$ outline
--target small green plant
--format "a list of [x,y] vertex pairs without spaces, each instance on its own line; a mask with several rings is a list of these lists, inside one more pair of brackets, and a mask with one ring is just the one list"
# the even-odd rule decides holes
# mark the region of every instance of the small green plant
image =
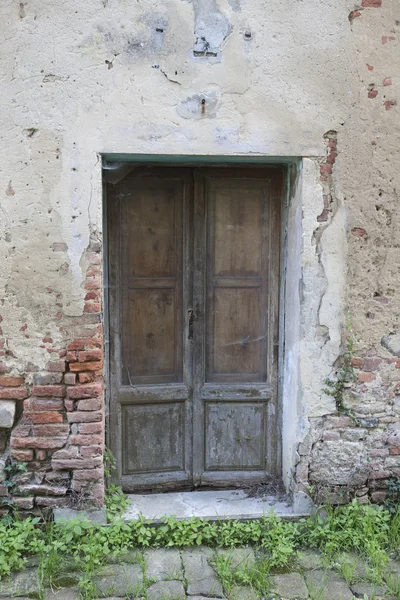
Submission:
[[110,484],[106,490],[105,501],[108,518],[109,520],[118,516],[122,514],[126,510],[129,505],[129,502],[121,487],[114,484]]
[[108,479],[111,478],[117,467],[117,463],[116,459],[110,449],[106,447],[104,451],[104,456],[103,460],[104,464],[104,471],[105,475]]
[[215,570],[228,596],[230,595],[231,591],[234,586],[248,586],[262,596],[266,595],[270,590],[271,586],[270,577],[270,565],[268,560],[263,557],[257,559],[254,563],[241,565],[235,568],[232,565],[232,557],[220,554],[216,554],[212,561]]
[[348,322],[347,327],[348,335],[346,339],[345,351],[342,356],[342,363],[340,368],[336,375],[336,379],[326,379],[324,383],[327,387],[323,390],[325,394],[332,396],[335,400],[336,408],[337,412],[347,415],[354,419],[354,417],[350,409],[345,406],[344,399],[344,392],[346,388],[355,378],[354,370],[352,366],[352,362],[354,346],[354,340],[352,334],[352,327],[350,322]]
[[400,505],[400,477],[392,477],[386,481],[387,489],[387,497],[385,501],[385,506],[391,513],[395,515],[399,511]]
[[[10,495],[17,490],[19,484],[18,480],[16,476],[23,474],[27,471],[27,463],[23,462],[17,462],[9,458],[4,468],[6,475],[5,479],[2,483],[3,486],[7,488]],[[12,504],[12,500],[9,498],[4,498],[3,501],[4,504]]]
[[[108,519],[109,520],[113,519],[122,514],[130,504],[121,487],[113,483],[108,483],[106,488],[105,501]],[[113,475],[116,470],[117,461],[110,449],[106,448],[104,454],[104,471],[108,482]]]

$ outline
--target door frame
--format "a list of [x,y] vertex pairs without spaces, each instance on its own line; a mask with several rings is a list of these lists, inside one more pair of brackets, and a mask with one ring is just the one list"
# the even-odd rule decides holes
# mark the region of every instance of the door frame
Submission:
[[[282,183],[280,192],[279,239],[279,265],[277,265],[277,280],[279,284],[279,291],[277,324],[278,332],[276,385],[277,395],[276,439],[274,444],[276,471],[277,475],[282,477],[282,397],[284,353],[284,334],[285,320],[284,316],[285,296],[285,282],[287,235],[287,212],[290,196],[290,182],[294,159],[290,157],[267,160],[263,157],[200,157],[186,156],[182,157],[164,156],[138,157],[138,155],[113,155],[113,157],[123,157],[127,161],[122,164],[123,174],[120,179],[132,170],[138,167],[163,167],[168,168],[191,167],[213,167],[217,168],[232,167],[262,170],[279,169],[282,174]],[[104,312],[103,318],[105,346],[105,396],[106,446],[110,447],[113,420],[110,410],[111,392],[110,341],[109,258],[110,249],[107,192],[107,182],[117,182],[119,175],[114,171],[103,170],[103,290]],[[119,476],[115,473],[109,477],[117,483]],[[110,155],[103,155],[103,161],[110,161]],[[109,177],[104,177],[108,173]]]

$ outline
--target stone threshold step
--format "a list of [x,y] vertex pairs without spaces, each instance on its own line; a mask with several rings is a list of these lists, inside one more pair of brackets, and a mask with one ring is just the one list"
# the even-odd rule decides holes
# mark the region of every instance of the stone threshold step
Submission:
[[295,496],[293,504],[281,501],[274,496],[268,496],[260,498],[248,497],[244,490],[224,490],[220,491],[197,491],[155,494],[126,494],[130,504],[123,516],[126,521],[134,520],[141,516],[156,523],[161,521],[163,517],[174,517],[180,520],[196,517],[200,517],[212,520],[246,520],[257,519],[267,515],[272,511],[279,517],[289,520],[296,520],[308,516],[313,508],[312,502],[305,494]]

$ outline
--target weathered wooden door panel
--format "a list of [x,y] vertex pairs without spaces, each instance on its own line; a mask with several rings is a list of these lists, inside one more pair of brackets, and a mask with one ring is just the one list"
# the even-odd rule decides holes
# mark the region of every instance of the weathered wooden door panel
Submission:
[[204,225],[199,233],[195,252],[203,256],[195,276],[195,303],[199,317],[199,330],[194,336],[198,346],[194,374],[195,405],[195,433],[194,478],[198,484],[239,486],[248,480],[259,480],[277,470],[277,408],[276,404],[278,327],[277,308],[279,297],[279,214],[276,207],[281,186],[279,171],[267,173],[257,170],[206,169],[197,174],[195,212],[202,216]]
[[278,469],[277,436],[277,373],[280,197],[282,190],[280,169],[168,169],[137,169],[116,186],[109,189],[111,390],[110,421],[112,447],[118,458],[120,480],[127,491],[204,485],[239,486],[248,480],[259,480]]
[[184,314],[187,310],[190,283],[188,275],[189,254],[185,249],[185,236],[189,235],[189,217],[191,193],[191,178],[187,172],[142,169],[122,180],[110,193],[110,281],[111,369],[112,393],[110,422],[115,439],[113,446],[118,458],[120,480],[127,491],[159,485],[171,487],[191,482],[192,428],[190,358]]

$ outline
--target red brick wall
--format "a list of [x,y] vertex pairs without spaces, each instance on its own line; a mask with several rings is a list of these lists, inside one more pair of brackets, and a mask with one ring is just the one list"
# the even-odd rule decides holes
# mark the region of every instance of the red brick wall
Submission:
[[[104,438],[103,351],[101,242],[93,237],[85,256],[88,266],[86,274],[84,313],[81,318],[74,318],[69,329],[65,328],[65,348],[54,348],[52,337],[43,337],[43,343],[50,355],[46,372],[34,373],[32,386],[25,385],[23,376],[11,377],[4,375],[0,378],[0,398],[10,398],[23,401],[23,411],[18,423],[12,430],[10,444],[10,456],[16,461],[27,462],[28,472],[17,476],[18,485],[13,492],[15,504],[23,509],[73,505],[84,501],[100,506],[104,500],[104,470],[103,466]],[[60,320],[62,320],[62,304],[60,310]],[[71,332],[77,336],[71,340]],[[3,372],[8,371],[3,364]]]

